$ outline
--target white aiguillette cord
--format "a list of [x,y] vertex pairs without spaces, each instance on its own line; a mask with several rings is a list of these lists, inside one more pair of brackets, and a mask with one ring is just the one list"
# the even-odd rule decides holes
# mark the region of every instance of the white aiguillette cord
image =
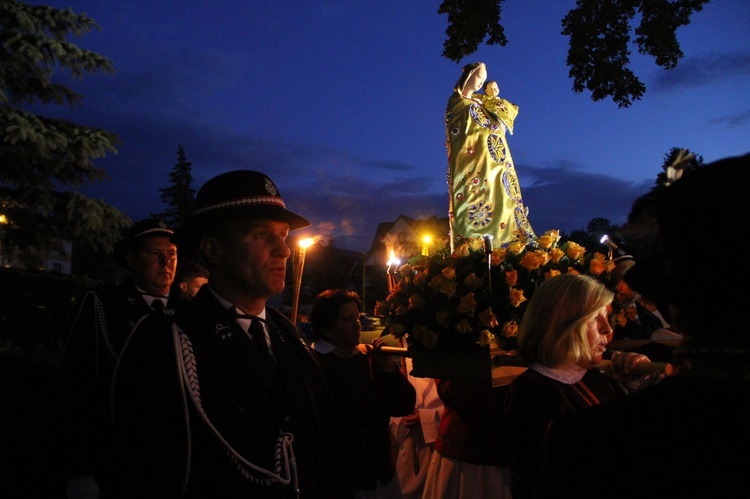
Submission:
[[[238,470],[245,478],[257,483],[269,486],[276,482],[286,485],[292,483],[297,497],[300,496],[296,464],[293,448],[294,434],[287,432],[280,432],[274,451],[274,471],[267,470],[252,463],[239,454],[226,440],[212,423],[203,409],[201,401],[200,388],[192,344],[187,336],[177,325],[173,324],[173,339],[182,381],[183,390],[187,390],[191,400],[202,420],[221,444],[229,457],[235,464]],[[264,322],[261,318],[253,316],[242,317]],[[251,470],[265,476],[259,477],[251,473]],[[183,488],[187,485],[188,470]],[[192,452],[188,441],[188,455]]]

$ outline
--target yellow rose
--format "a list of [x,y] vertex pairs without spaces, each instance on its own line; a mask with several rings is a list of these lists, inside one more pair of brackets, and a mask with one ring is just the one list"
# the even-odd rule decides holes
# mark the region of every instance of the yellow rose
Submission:
[[468,245],[470,249],[474,252],[477,252],[485,249],[485,243],[483,238],[473,238],[468,241]]
[[582,246],[570,240],[568,243],[566,255],[573,261],[577,261],[583,257],[586,253],[586,249]]
[[529,270],[534,270],[540,267],[540,261],[533,252],[526,252],[520,260],[519,264]]
[[515,287],[517,283],[518,277],[518,271],[514,269],[515,270],[507,271],[505,273],[505,283],[510,287]]
[[604,272],[607,266],[606,256],[598,252],[596,252],[590,262],[589,268],[589,272],[594,275],[597,276]]
[[486,345],[490,345],[494,339],[494,335],[490,331],[485,329],[480,334],[477,343],[478,345],[482,346]]
[[539,263],[540,268],[544,266],[549,262],[550,258],[549,254],[545,251],[541,250],[534,252],[534,257],[536,258]]
[[560,239],[560,235],[559,230],[549,230],[544,233],[544,236],[551,238],[556,244]]
[[580,275],[580,272],[576,269],[573,267],[568,267],[568,269],[567,273],[573,274],[576,275]]
[[549,253],[551,260],[555,263],[559,263],[560,259],[566,254],[559,248],[552,248]]
[[550,256],[548,252],[541,250],[536,250],[534,253],[535,256],[540,263],[539,264],[540,267],[545,265],[549,262],[551,257]]
[[519,263],[523,266],[529,270],[535,270],[545,265],[549,262],[550,256],[546,251],[540,250],[525,253]]
[[516,288],[510,288],[510,301],[512,306],[516,308],[520,306],[521,302],[522,303],[528,300],[524,295],[524,291]]
[[558,236],[549,233],[554,231],[549,231],[541,236],[537,238],[537,242],[543,249],[547,250],[551,248],[557,241]]
[[519,254],[524,250],[525,246],[525,244],[520,241],[512,241],[507,247],[508,252],[513,255],[515,255]]
[[474,298],[474,293],[472,292],[460,298],[457,308],[457,312],[460,314],[469,315],[473,315],[477,304]]
[[550,271],[544,274],[545,281],[553,277],[560,275],[561,273],[559,270],[555,269],[550,269]]
[[456,257],[461,258],[469,256],[470,253],[468,243],[463,243],[456,247],[454,252],[452,256]]
[[518,333],[518,323],[514,320],[506,322],[503,326],[502,330],[504,336],[509,337],[516,337]]
[[498,321],[496,316],[490,307],[479,314],[478,319],[479,323],[484,326],[493,328],[498,326]]
[[496,266],[502,263],[506,258],[508,252],[508,248],[497,248],[499,249],[494,249],[491,255],[491,265]]

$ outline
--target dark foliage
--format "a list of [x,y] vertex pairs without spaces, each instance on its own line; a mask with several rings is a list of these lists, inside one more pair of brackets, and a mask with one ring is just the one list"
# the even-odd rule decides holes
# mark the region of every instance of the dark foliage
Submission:
[[[657,65],[666,69],[673,69],[684,55],[676,38],[676,29],[690,23],[690,16],[695,12],[700,12],[709,0],[577,0],[576,5],[562,21],[562,34],[570,37],[567,64],[570,68],[569,75],[573,80],[573,89],[577,94],[589,89],[594,102],[610,97],[620,107],[627,107],[642,97],[646,87],[628,67],[630,63],[630,48],[633,41],[641,54],[653,56]],[[464,57],[474,53],[487,36],[487,44],[505,46],[508,41],[500,24],[502,0],[443,0],[437,12],[448,15],[447,39],[444,43],[443,56],[459,63]],[[631,41],[631,24],[638,14],[641,22],[635,29],[635,40]]]
[[170,186],[163,188],[159,188],[161,195],[161,201],[170,207],[161,213],[157,214],[152,214],[152,216],[164,219],[171,227],[178,227],[184,224],[190,217],[194,211],[195,197],[196,191],[192,187],[193,179],[191,169],[192,164],[188,162],[182,146],[180,145],[178,149],[178,161],[169,173]]
[[[0,5],[0,164],[0,214],[5,215],[0,230],[4,253],[18,255],[22,259],[36,255],[30,248],[40,251],[52,249],[61,238],[111,251],[119,238],[119,229],[128,225],[130,221],[123,213],[100,200],[85,197],[79,192],[82,185],[108,180],[107,172],[94,164],[94,160],[116,151],[115,147],[119,142],[115,135],[106,131],[32,113],[29,108],[40,105],[80,106],[82,97],[63,85],[55,82],[52,78],[66,71],[76,78],[99,72],[114,73],[111,61],[96,53],[82,49],[67,40],[72,36],[80,36],[100,27],[84,14],[76,14],[70,9],[61,10],[46,6],[34,6],[16,1],[3,1]],[[28,267],[38,267],[40,263],[31,257]]]

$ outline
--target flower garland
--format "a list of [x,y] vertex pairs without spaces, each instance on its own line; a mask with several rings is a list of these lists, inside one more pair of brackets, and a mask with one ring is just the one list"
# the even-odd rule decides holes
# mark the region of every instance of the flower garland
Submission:
[[[376,302],[375,314],[385,319],[387,332],[398,338],[405,338],[411,354],[432,351],[461,353],[482,346],[495,344],[501,353],[512,355],[516,353],[516,335],[528,301],[540,284],[545,280],[563,273],[591,274],[614,288],[615,283],[611,282],[611,273],[615,266],[611,253],[587,252],[586,248],[572,241],[560,242],[559,230],[551,230],[532,240],[519,239],[494,250],[488,255],[484,248],[465,246],[453,254],[436,253],[430,256],[415,256],[397,269],[395,284],[385,300]],[[625,310],[615,306],[610,316],[613,325],[628,320]]]

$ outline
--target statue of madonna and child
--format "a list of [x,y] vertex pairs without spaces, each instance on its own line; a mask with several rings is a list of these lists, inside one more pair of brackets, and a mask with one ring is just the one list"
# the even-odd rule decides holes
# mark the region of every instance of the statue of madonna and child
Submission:
[[[506,131],[513,135],[514,121],[518,113],[518,106],[500,97],[498,83],[493,80],[487,80],[487,69],[484,63],[477,62],[465,65],[448,101],[445,118],[446,128],[446,146],[448,157],[447,179],[449,195],[449,211],[451,254],[464,244],[476,248],[485,243],[485,236],[491,236],[492,247],[497,247],[515,240],[533,241],[536,236],[527,218],[528,211],[523,202],[519,183],[514,164],[506,138]],[[481,88],[485,93],[478,93]]]

